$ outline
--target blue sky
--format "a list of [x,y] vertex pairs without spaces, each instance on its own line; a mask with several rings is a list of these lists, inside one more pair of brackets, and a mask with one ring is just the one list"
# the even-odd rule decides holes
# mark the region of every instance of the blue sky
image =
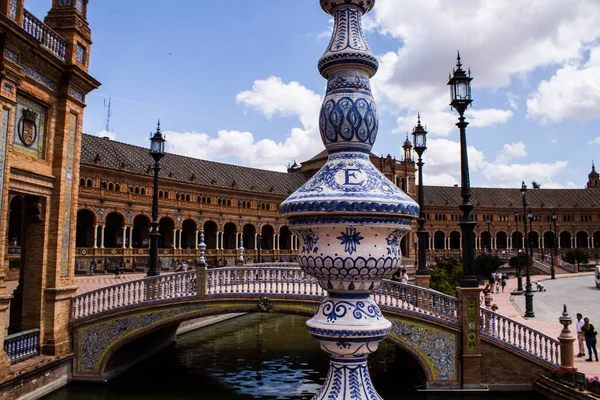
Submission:
[[[573,0],[448,0],[376,0],[375,9],[364,18],[367,42],[380,60],[380,68],[372,83],[381,121],[374,153],[401,157],[401,145],[414,124],[419,111],[429,131],[424,171],[426,184],[451,185],[459,182],[459,158],[456,113],[450,110],[447,79],[455,63],[456,49],[460,49],[464,65],[472,69],[474,105],[469,113],[467,133],[473,186],[519,187],[521,180],[539,182],[544,187],[583,187],[600,146],[600,2]],[[326,83],[315,67],[329,40],[333,20],[319,8],[318,1],[232,0],[89,0],[88,18],[92,31],[90,73],[103,84],[88,96],[83,131],[102,135],[106,124],[105,100],[112,98],[111,136],[120,141],[145,146],[160,117],[170,151],[195,157],[282,171],[289,162],[306,160],[323,149],[316,122]],[[42,19],[50,8],[51,0],[25,0],[25,7]]]

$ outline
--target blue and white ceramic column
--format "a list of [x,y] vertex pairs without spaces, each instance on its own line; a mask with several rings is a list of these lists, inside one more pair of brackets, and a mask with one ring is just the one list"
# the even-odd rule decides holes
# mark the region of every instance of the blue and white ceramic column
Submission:
[[320,0],[322,9],[334,17],[334,32],[327,50],[319,61],[319,71],[328,82],[319,122],[321,136],[329,155],[328,161],[320,170],[281,205],[281,213],[289,219],[291,229],[302,241],[298,257],[299,264],[305,272],[317,278],[319,283],[328,293],[328,297],[322,302],[316,315],[307,322],[308,330],[330,356],[330,368],[325,383],[314,399],[380,399],[371,382],[366,359],[391,330],[391,323],[383,317],[371,294],[380,285],[381,279],[388,277],[401,266],[400,240],[410,228],[412,220],[418,216],[418,205],[389,180],[370,162],[369,155],[377,134],[378,120],[369,80],[376,72],[379,64],[368,47],[362,33],[361,17],[373,8],[375,0]]

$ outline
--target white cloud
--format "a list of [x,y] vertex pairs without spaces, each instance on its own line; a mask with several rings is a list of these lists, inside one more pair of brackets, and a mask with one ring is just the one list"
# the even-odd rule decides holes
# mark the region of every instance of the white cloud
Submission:
[[498,155],[496,159],[496,163],[505,163],[515,158],[523,157],[527,155],[526,147],[523,142],[516,142],[504,145],[502,151]]
[[[373,80],[373,88],[381,111],[404,114],[398,119],[398,131],[404,131],[415,123],[411,115],[420,111],[433,136],[447,136],[454,128],[455,118],[450,118],[448,91],[446,85],[448,73],[452,71],[457,47],[462,51],[464,65],[472,68],[474,78],[473,87],[475,92],[484,88],[493,90],[510,85],[514,77],[526,84],[530,72],[540,68],[579,60],[589,43],[600,35],[600,3],[575,0],[535,0],[519,3],[509,0],[460,0],[449,2],[434,0],[378,0],[377,6],[365,21],[365,27],[397,40],[400,48],[379,56],[380,70]],[[471,113],[481,115],[481,122],[470,121],[473,127],[505,123],[512,117],[512,110],[475,109]],[[508,96],[508,105],[515,111],[518,105],[516,96]]]
[[510,92],[508,92],[506,96],[507,97],[507,101],[509,105],[513,110],[517,110],[519,105],[518,103],[521,97]]
[[542,123],[558,122],[568,118],[573,118],[585,123],[600,118],[600,45],[590,50],[589,58],[582,66],[578,63],[572,63],[557,70],[549,80],[542,81],[536,90],[527,101],[527,116]]
[[[425,164],[424,169],[424,183],[428,185],[437,184],[435,185],[451,186],[458,183],[456,176],[460,177],[460,143],[445,139],[432,139],[427,142],[427,150],[424,154],[423,159]],[[484,166],[484,154],[472,146],[468,146],[469,166],[470,171],[476,171],[480,169]]]
[[116,133],[112,131],[103,130],[98,132],[97,133],[96,131],[95,136],[102,137],[107,137],[111,140],[116,140]]
[[563,172],[568,165],[568,161],[557,161],[553,163],[506,164],[490,163],[483,168],[483,174],[488,179],[492,186],[497,187],[519,187],[522,180],[528,182],[534,180],[541,184],[543,188],[562,187],[553,180],[557,174]]
[[270,77],[264,80],[255,81],[251,90],[239,93],[236,97],[237,102],[262,113],[269,119],[275,116],[297,116],[303,128],[293,128],[281,142],[270,139],[256,140],[251,132],[231,130],[220,130],[215,138],[206,133],[194,132],[166,132],[169,138],[169,151],[179,154],[211,160],[221,160],[229,158],[238,158],[240,164],[261,168],[286,172],[286,165],[293,160],[306,160],[321,151],[323,147],[318,130],[318,118],[322,97],[297,82],[284,83],[279,77]]
[[588,144],[600,144],[600,136],[597,136],[597,137],[589,141]]

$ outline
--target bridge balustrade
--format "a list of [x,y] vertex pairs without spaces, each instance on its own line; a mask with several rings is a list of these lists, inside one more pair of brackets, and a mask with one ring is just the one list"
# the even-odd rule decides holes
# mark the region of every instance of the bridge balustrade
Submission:
[[27,330],[29,331],[20,332],[6,336],[4,340],[4,350],[12,364],[22,361],[28,358],[33,357],[39,354],[39,343],[40,329]]
[[241,294],[282,294],[316,296],[325,296],[326,292],[319,287],[316,279],[306,274],[297,267],[292,267],[288,264],[280,264],[284,267],[276,265],[249,267],[226,267],[207,270],[207,295],[228,294],[232,293]]
[[486,309],[481,308],[481,331],[482,335],[499,341],[504,344],[528,353],[552,364],[559,365],[560,361],[560,342],[540,332],[518,322]]
[[460,315],[459,314],[460,307],[458,298],[444,294],[431,289],[403,283],[387,280],[383,280],[379,289],[375,290],[373,296],[376,302],[380,305],[404,309],[422,314],[430,315],[441,319],[453,322],[459,322]]

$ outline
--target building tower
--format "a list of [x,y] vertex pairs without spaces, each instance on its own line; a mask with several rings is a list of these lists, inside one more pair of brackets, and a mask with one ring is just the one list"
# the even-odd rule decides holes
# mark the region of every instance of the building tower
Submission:
[[328,154],[328,160],[319,171],[280,205],[281,215],[288,217],[291,229],[303,242],[298,254],[298,261],[304,272],[317,278],[319,285],[329,293],[315,315],[307,323],[308,330],[330,356],[330,366],[327,380],[314,399],[339,399],[350,398],[380,399],[372,385],[366,359],[391,330],[391,323],[385,319],[371,296],[372,291],[378,288],[382,279],[391,276],[400,265],[402,255],[398,244],[419,212],[417,204],[381,173],[370,161],[369,155],[377,134],[378,120],[369,80],[377,71],[378,63],[367,45],[362,33],[361,18],[374,7],[374,0],[348,0],[340,1],[320,0],[321,8],[334,18],[333,36],[325,53],[318,62],[319,72],[328,81],[319,121],[320,133]]
[[592,169],[590,173],[588,175],[588,182],[586,186],[586,188],[599,188],[600,186],[600,174],[595,170],[595,166],[593,160],[592,163]]

